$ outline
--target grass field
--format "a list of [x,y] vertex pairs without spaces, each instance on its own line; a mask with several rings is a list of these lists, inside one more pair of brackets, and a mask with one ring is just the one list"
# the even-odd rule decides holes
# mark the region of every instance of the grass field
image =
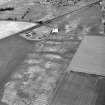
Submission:
[[[3,83],[4,85],[6,81],[8,81],[10,75],[21,62],[24,58],[27,53],[32,49],[32,47],[31,43],[27,42],[26,40],[21,38],[17,36],[13,36],[4,40],[1,40],[0,43],[0,92],[1,90],[0,94],[1,94],[2,94],[3,90],[2,91],[3,87],[2,89]],[[2,105],[2,103],[0,103],[0,105]],[[1,99],[1,95],[0,95],[0,96]]]

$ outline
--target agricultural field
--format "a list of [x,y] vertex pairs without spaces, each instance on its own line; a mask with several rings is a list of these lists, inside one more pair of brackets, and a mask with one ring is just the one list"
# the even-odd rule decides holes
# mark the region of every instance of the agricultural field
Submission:
[[[26,26],[22,25],[15,27],[17,25],[7,24],[5,31],[2,31],[5,26],[1,25],[2,27],[1,31],[3,35],[8,34],[8,37],[4,38],[5,39],[0,40],[0,105],[71,105],[69,104],[76,105],[101,105],[104,103],[102,91],[105,86],[104,84],[105,82],[104,77],[93,74],[80,73],[72,71],[69,67],[81,43],[85,36],[104,36],[103,32],[104,32],[101,21],[102,15],[101,9],[99,4],[94,4],[90,6],[85,6],[91,2],[89,0],[81,1],[74,0],[76,2],[64,0],[66,2],[59,2],[59,0],[28,0],[12,0],[7,2],[1,3],[0,10],[0,17],[1,21],[15,22],[19,21],[23,22],[27,22],[31,24],[36,23],[34,28],[30,28],[23,31]],[[78,8],[82,8],[80,7],[83,6],[83,8],[79,10]],[[43,22],[39,24],[37,21]],[[92,0],[93,3],[97,0]],[[75,10],[77,11],[70,13]],[[19,29],[19,33],[17,32]]]

